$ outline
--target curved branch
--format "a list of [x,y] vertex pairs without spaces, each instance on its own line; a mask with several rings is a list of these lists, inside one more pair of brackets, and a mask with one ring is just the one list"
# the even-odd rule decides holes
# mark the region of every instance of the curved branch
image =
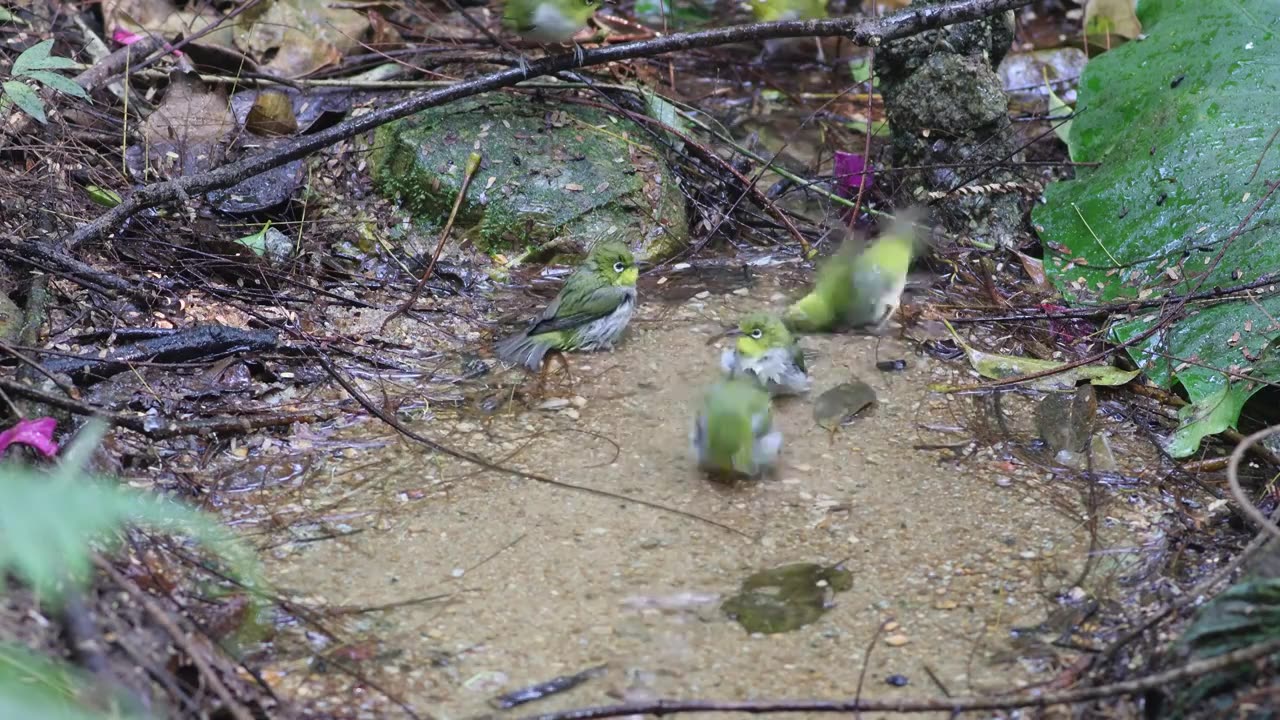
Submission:
[[1262,532],[1276,539],[1280,539],[1280,528],[1259,509],[1246,495],[1240,483],[1238,475],[1238,467],[1245,453],[1251,446],[1265,438],[1280,431],[1280,425],[1274,425],[1256,432],[1244,438],[1233,451],[1229,460],[1227,471],[1230,492],[1243,513],[1258,526]]
[[232,186],[248,178],[306,156],[321,149],[428,108],[510,86],[530,78],[558,73],[570,69],[668,53],[761,39],[810,36],[846,36],[854,45],[871,46],[949,24],[974,20],[1029,4],[1031,0],[958,0],[949,4],[909,9],[883,18],[865,19],[846,17],[820,20],[746,24],[680,34],[584,51],[579,65],[573,53],[554,55],[529,63],[527,71],[514,68],[458,83],[452,86],[412,96],[387,108],[347,120],[320,132],[300,138],[274,150],[254,155],[209,171],[139,188],[119,205],[79,228],[61,241],[68,251],[117,227],[137,212],[194,194]]

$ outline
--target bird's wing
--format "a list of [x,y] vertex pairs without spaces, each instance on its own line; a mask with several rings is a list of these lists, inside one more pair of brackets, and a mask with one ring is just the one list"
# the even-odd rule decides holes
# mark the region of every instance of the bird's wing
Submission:
[[629,300],[633,291],[629,288],[607,285],[582,293],[576,293],[570,287],[550,305],[544,313],[543,318],[529,330],[529,334],[533,335],[579,327],[612,314],[624,302]]
[[793,344],[790,349],[790,355],[795,365],[803,372],[807,372],[807,370],[804,351],[797,344]]

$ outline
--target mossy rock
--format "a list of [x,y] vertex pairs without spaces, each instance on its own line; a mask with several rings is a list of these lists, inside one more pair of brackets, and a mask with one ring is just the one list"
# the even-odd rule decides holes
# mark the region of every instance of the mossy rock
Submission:
[[658,150],[647,143],[648,136],[634,124],[597,110],[559,103],[551,104],[494,94],[449,104],[384,126],[377,131],[370,164],[378,191],[397,199],[421,221],[437,227],[443,226],[460,188],[469,154],[478,151],[483,159],[455,219],[455,237],[466,237],[489,253],[523,251],[557,240],[556,251],[578,253],[602,239],[621,239],[649,260],[661,260],[684,248],[689,237],[685,200],[674,175]]

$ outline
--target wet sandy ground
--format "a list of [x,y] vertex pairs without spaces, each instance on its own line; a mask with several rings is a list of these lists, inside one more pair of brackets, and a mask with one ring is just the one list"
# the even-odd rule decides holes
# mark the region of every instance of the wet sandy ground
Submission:
[[[383,637],[379,656],[359,668],[434,718],[457,718],[494,712],[487,699],[499,693],[607,663],[608,673],[566,693],[504,713],[515,716],[577,706],[661,697],[718,699],[852,697],[870,646],[863,698],[936,697],[994,691],[1051,678],[1055,668],[1030,658],[1008,659],[1010,628],[1042,624],[1066,595],[1078,598],[1112,591],[1102,569],[1079,581],[1090,548],[1083,504],[1044,484],[1045,473],[980,451],[966,459],[915,444],[964,444],[971,400],[928,392],[929,382],[969,382],[964,366],[920,357],[893,336],[879,340],[879,359],[908,358],[909,370],[888,375],[875,369],[877,339],[857,336],[806,337],[817,393],[855,376],[878,392],[879,407],[834,436],[813,424],[811,397],[776,402],[776,421],[784,435],[783,464],[775,479],[728,488],[708,482],[695,471],[686,437],[703,388],[716,377],[719,348],[706,340],[746,311],[784,306],[783,296],[765,282],[747,293],[688,300],[675,307],[644,303],[625,343],[614,353],[573,357],[574,386],[549,384],[545,397],[570,401],[554,411],[514,405],[494,417],[437,418],[417,428],[447,443],[497,460],[522,447],[509,463],[556,478],[670,506],[729,525],[750,537],[648,507],[475,470],[398,441],[327,468],[307,483],[308,503],[377,511],[350,523],[364,531],[345,539],[283,546],[268,560],[271,581],[303,601],[368,606],[448,593],[447,600],[356,616],[342,627]],[[754,571],[792,562],[841,562],[853,572],[853,589],[835,596],[835,607],[818,622],[791,633],[752,637],[718,610],[718,601]],[[1114,570],[1149,539],[1153,511],[1132,499],[1107,506],[1095,557]],[[280,664],[285,689],[309,675],[301,658]],[[1121,455],[1130,474],[1141,475],[1142,454]],[[1121,442],[1124,429],[1103,424]],[[890,676],[904,676],[906,687],[891,685]]]

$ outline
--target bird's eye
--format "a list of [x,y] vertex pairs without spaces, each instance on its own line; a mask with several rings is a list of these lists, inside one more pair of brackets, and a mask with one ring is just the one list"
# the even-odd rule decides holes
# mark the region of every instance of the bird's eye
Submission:
[[757,328],[751,332],[751,337],[755,339],[760,339],[763,334],[761,329]]
[[613,268],[616,273],[622,273],[625,269],[626,265],[620,261],[614,263]]

